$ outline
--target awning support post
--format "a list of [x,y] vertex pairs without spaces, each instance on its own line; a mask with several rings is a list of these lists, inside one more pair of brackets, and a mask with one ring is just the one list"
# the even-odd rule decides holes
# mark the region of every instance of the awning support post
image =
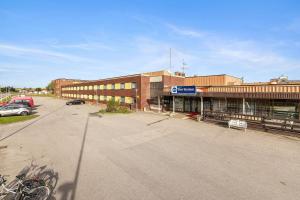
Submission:
[[172,112],[174,115],[175,111],[175,96],[173,96],[173,110]]
[[245,105],[245,98],[243,98],[243,102],[241,103],[243,103],[242,108],[242,114],[245,115],[246,114]]
[[159,114],[161,111],[160,98],[159,94],[158,96],[158,110]]
[[203,102],[203,97],[201,95],[201,109],[200,107],[201,111],[201,115],[203,118],[203,112],[204,114],[203,109],[204,109]]

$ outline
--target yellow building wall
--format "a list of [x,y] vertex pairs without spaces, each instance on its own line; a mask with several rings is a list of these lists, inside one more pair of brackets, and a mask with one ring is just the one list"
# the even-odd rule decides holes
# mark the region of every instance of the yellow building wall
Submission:
[[131,89],[131,83],[125,83],[125,89]]
[[115,89],[120,89],[120,83],[116,83],[115,85]]
[[115,101],[120,101],[120,96],[115,96]]
[[132,102],[132,97],[125,97],[125,103],[131,104]]

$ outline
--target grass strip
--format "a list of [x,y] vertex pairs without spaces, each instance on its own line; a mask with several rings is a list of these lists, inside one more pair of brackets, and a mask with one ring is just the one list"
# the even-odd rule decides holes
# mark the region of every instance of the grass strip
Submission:
[[0,124],[7,124],[19,122],[24,121],[30,120],[35,118],[39,116],[40,115],[28,115],[26,116],[12,116],[0,117]]

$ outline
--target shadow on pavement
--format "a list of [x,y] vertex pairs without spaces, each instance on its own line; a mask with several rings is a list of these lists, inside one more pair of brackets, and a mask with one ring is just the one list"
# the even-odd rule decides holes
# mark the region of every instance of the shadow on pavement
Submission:
[[[50,190],[50,194],[48,198],[48,200],[56,200],[56,198],[54,196],[54,191],[57,185],[58,180],[59,178],[58,173],[53,170],[54,169],[47,168],[47,165],[41,166],[36,165],[32,163],[30,165],[23,168],[18,174],[19,175],[24,175],[25,178],[22,180],[31,179],[40,179],[44,180],[46,184],[49,188]],[[14,186],[18,181],[18,179],[16,178],[5,186],[8,188],[10,188]],[[3,200],[13,200],[16,198],[12,195],[8,195],[4,197]]]
[[79,177],[80,173],[81,163],[82,161],[85,144],[88,128],[89,123],[89,119],[90,115],[88,115],[85,125],[83,137],[82,141],[81,146],[80,152],[78,160],[75,174],[74,179],[72,182],[68,182],[64,183],[58,187],[57,191],[59,192],[57,193],[61,193],[61,197],[60,200],[65,200],[69,199],[71,200],[75,200],[76,193],[78,182]]

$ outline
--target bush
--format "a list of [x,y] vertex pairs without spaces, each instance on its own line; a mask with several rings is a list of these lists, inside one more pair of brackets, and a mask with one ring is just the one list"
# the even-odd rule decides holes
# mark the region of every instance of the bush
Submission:
[[129,109],[127,107],[123,106],[121,106],[119,101],[115,101],[111,99],[111,101],[110,99],[107,103],[107,108],[104,110],[100,110],[101,113],[106,113],[104,112],[111,113],[130,113]]

